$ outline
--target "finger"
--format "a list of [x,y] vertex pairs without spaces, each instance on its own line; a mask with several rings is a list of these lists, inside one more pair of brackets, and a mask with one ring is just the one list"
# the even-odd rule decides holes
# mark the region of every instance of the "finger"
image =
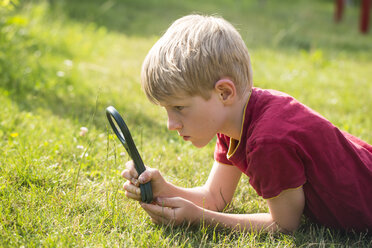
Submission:
[[140,205],[143,207],[143,208],[151,218],[152,222],[156,224],[162,225],[164,224],[168,224],[172,222],[172,219],[169,219],[168,216],[166,216],[164,212],[160,215],[159,216],[157,212],[152,211],[152,208],[147,208],[142,206],[143,204]]
[[169,224],[169,221],[161,217],[151,217],[151,220],[154,224],[159,225],[165,225]]
[[175,218],[170,218],[162,216],[152,215],[154,214],[150,215],[149,213],[149,217],[150,216],[153,223],[159,225],[175,225],[176,223],[176,222]]
[[124,190],[133,194],[140,196],[141,194],[140,188],[133,184],[128,181],[123,185]]
[[149,211],[149,210],[144,208],[144,209],[151,218],[152,219],[160,221],[160,223],[163,223],[164,221],[164,216],[160,216],[156,214],[153,212]]
[[151,204],[141,203],[141,206],[149,215],[154,216],[162,217],[166,219],[171,220],[174,216],[174,211],[171,209],[167,207]]
[[157,217],[159,218],[151,218],[153,222],[154,223],[158,225],[169,225],[173,223],[173,220],[169,220],[165,218],[161,217]]
[[128,169],[131,176],[135,178],[138,178],[138,174],[135,168],[134,162],[132,160],[130,161],[129,161],[125,164],[127,169]]
[[150,181],[151,181],[152,177],[151,169],[148,169],[144,171],[138,178],[139,183],[144,184]]
[[161,221],[160,223],[156,218],[152,218],[151,216],[151,220],[154,224],[159,225],[161,225]]
[[179,208],[183,206],[187,200],[184,199],[180,197],[174,197],[170,198],[164,197],[157,197],[156,199],[156,203],[160,206],[171,208]]
[[130,180],[132,177],[129,170],[128,169],[124,169],[121,174],[122,177],[128,180]]
[[127,169],[125,169],[121,174],[122,177],[128,180],[133,184],[137,186],[139,186],[139,183],[137,178],[135,177],[133,177],[133,176],[129,170]]
[[141,197],[135,194],[133,194],[129,192],[125,192],[125,196],[128,198],[138,201],[141,201]]
[[147,167],[145,168],[147,168],[138,178],[139,182],[142,184],[144,184],[150,181],[154,178],[158,178],[160,176],[160,172],[156,169],[151,168]]

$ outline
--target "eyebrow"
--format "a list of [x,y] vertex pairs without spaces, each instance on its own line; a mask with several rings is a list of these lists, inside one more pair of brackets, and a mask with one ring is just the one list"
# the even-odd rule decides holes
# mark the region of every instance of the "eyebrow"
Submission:
[[174,99],[167,101],[160,102],[159,105],[163,107],[180,106],[184,106],[188,104],[187,100],[189,99],[180,99],[174,98]]

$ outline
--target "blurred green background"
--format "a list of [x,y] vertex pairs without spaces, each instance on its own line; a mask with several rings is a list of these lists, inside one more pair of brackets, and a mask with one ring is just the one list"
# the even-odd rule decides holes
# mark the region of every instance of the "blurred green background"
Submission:
[[[214,143],[200,150],[179,139],[176,133],[166,131],[166,111],[149,103],[141,90],[139,80],[142,61],[151,47],[172,22],[183,15],[193,13],[218,15],[228,20],[239,30],[250,52],[253,65],[255,86],[280,90],[290,94],[320,113],[342,129],[372,143],[372,39],[371,34],[361,35],[358,29],[360,1],[348,1],[343,21],[337,24],[333,21],[334,1],[328,0],[305,1],[233,0],[180,1],[172,0],[111,0],[107,1],[87,0],[14,1],[0,0],[0,137],[0,246],[52,246],[171,246],[269,246],[288,247],[313,245],[354,245],[371,246],[371,239],[359,234],[345,236],[337,232],[314,226],[306,221],[294,236],[257,234],[240,234],[205,228],[174,228],[153,226],[137,204],[126,199],[121,188],[123,181],[119,176],[128,157],[108,128],[104,111],[107,106],[113,105],[123,114],[146,164],[160,169],[168,180],[178,185],[190,187],[204,184],[212,163]],[[264,201],[257,197],[245,176],[241,181],[232,205],[224,211],[235,213],[268,211]],[[82,126],[90,130],[83,137],[79,133]]]

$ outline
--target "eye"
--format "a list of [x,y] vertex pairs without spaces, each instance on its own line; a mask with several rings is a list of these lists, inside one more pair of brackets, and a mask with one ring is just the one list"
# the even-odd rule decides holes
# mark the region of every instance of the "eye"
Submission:
[[184,108],[184,106],[174,106],[173,108],[178,111],[182,111]]

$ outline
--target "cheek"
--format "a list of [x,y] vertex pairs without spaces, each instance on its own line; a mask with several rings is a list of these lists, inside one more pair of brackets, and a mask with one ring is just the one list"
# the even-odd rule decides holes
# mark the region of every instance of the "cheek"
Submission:
[[212,108],[211,108],[207,110],[201,118],[203,118],[204,122],[204,125],[214,131],[217,130],[221,122],[221,115],[219,112]]
[[196,132],[200,134],[200,137],[209,138],[213,138],[216,134],[218,131],[219,123],[219,119],[214,116],[207,113],[203,114],[205,115],[198,116],[200,117],[195,121],[192,124],[196,130]]
[[215,121],[213,117],[208,115],[208,113],[204,113],[200,115],[199,115],[194,118],[193,124],[195,128],[200,130],[201,131],[205,132],[206,130],[204,129],[208,129],[212,128]]

